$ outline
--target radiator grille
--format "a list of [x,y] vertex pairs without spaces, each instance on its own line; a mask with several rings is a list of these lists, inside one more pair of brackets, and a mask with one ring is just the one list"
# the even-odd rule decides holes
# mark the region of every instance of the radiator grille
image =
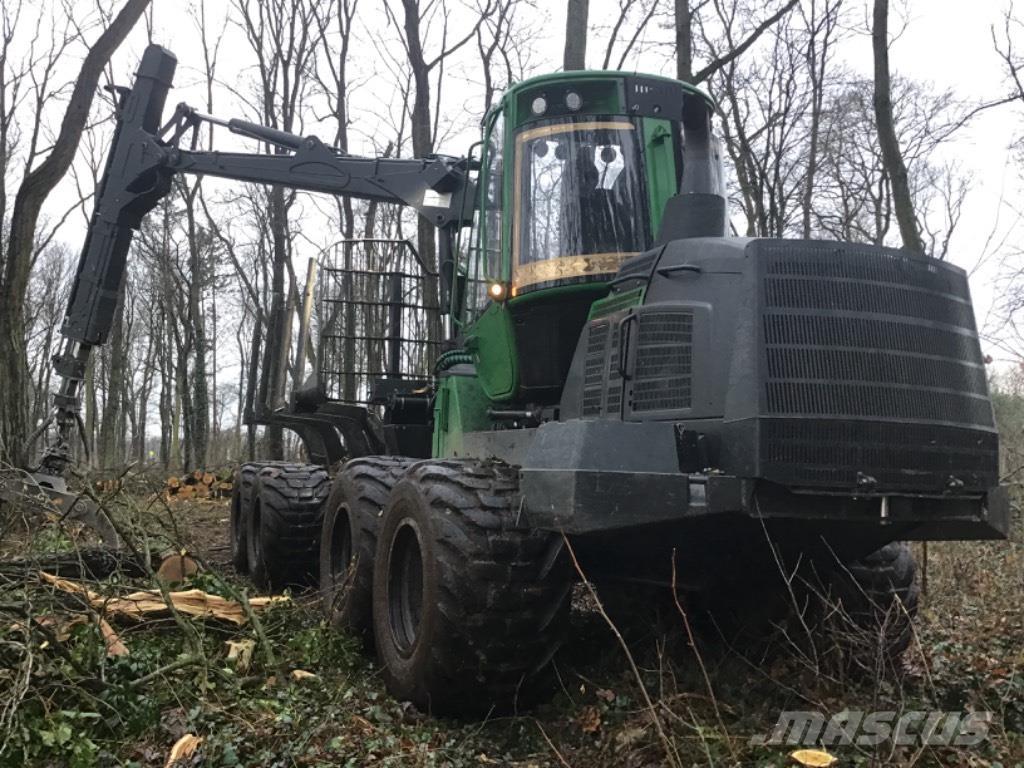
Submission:
[[608,374],[607,398],[605,413],[609,415],[617,416],[621,414],[621,410],[623,390],[623,381],[619,373],[620,363],[620,333],[612,333],[610,341],[609,363]]
[[894,315],[930,321],[937,318],[958,326],[974,330],[973,309],[961,300],[921,290],[848,280],[794,277],[770,277],[765,281],[766,305],[775,308],[792,308]]
[[657,410],[675,410],[691,408],[693,320],[693,312],[685,311],[644,312],[638,317],[637,346],[632,393],[633,410],[639,412]]
[[994,479],[996,440],[984,369],[964,272],[941,263],[889,249],[831,243],[761,242],[755,246],[761,284],[760,307],[763,338],[760,454],[763,476],[790,485],[851,487],[859,472],[876,478],[881,488],[942,489],[952,473],[969,486],[982,487]]
[[606,344],[609,333],[609,326],[608,322],[597,321],[590,324],[587,352],[584,367],[584,378],[582,412],[584,416],[600,415],[604,390],[606,355]]
[[996,433],[954,427],[886,422],[796,419],[764,419],[761,425],[761,451],[763,464],[770,468],[770,479],[788,484],[854,488],[859,474],[872,476],[881,488],[892,490],[943,489],[951,475],[956,476],[969,489],[985,489],[997,483],[993,457],[997,451]]

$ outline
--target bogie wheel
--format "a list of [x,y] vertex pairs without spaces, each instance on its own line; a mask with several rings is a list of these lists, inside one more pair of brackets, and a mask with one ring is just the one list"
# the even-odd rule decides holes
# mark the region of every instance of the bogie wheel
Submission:
[[257,475],[246,531],[247,557],[250,577],[258,587],[278,589],[291,584],[304,585],[315,579],[317,572],[318,539],[324,505],[330,490],[331,482],[326,469],[318,465],[278,464],[262,467]]
[[573,579],[562,539],[557,535],[524,527],[518,513],[516,470],[506,465],[494,462],[436,460],[416,463],[393,488],[380,528],[373,577],[373,624],[377,651],[389,689],[397,697],[435,714],[475,714],[512,710],[528,704],[542,689],[550,661],[565,637]]
[[841,652],[843,660],[873,673],[881,666],[892,664],[907,650],[913,640],[913,621],[917,613],[920,592],[916,574],[916,563],[908,544],[901,542],[892,542],[863,559],[843,564],[823,558],[814,564],[814,576],[807,581],[819,608],[821,620],[836,650]]
[[246,541],[247,535],[247,522],[251,509],[253,488],[261,465],[254,463],[244,463],[235,471],[230,504],[231,553],[232,564],[238,573],[243,574],[248,573],[248,554]]
[[325,510],[320,539],[320,593],[324,611],[333,627],[352,631],[365,640],[372,638],[372,591],[373,565],[381,516],[391,490],[415,460],[402,457],[386,456],[373,456],[352,460],[336,475]]

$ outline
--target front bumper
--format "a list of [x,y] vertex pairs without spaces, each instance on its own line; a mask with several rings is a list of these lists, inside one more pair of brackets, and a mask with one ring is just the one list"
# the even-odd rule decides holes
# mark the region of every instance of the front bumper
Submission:
[[521,485],[524,509],[532,526],[572,534],[600,533],[655,524],[704,520],[716,515],[741,515],[756,519],[851,529],[891,530],[893,539],[918,540],[1005,539],[1011,522],[1006,487],[995,487],[984,493],[953,495],[899,493],[799,492],[761,480],[711,472],[687,473],[679,469],[676,433],[670,422],[581,421],[547,423],[540,428],[522,460]]

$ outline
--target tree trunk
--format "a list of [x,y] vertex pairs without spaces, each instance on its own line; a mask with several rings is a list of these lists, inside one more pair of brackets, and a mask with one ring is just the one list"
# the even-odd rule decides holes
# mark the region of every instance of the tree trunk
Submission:
[[[405,15],[405,30],[415,89],[413,109],[411,115],[411,132],[414,156],[421,158],[433,153],[433,135],[431,118],[429,69],[424,57],[420,33],[419,0],[403,0]],[[437,273],[435,237],[435,227],[423,217],[417,217],[418,250],[429,271]],[[438,303],[439,299],[438,283],[435,277],[427,274],[424,287],[428,302]],[[439,312],[427,328],[429,341],[440,340],[441,333]]]
[[195,199],[198,189],[198,181],[196,186],[186,192],[184,196],[191,275],[188,287],[188,311],[195,358],[192,380],[191,448],[197,467],[205,467],[207,459],[210,417],[209,394],[207,372],[207,340],[204,311],[202,300],[203,281],[205,273],[195,216]]
[[588,23],[589,0],[568,0],[566,19],[566,30],[563,63],[563,69],[567,71],[574,70],[581,70],[586,68],[586,51]]
[[884,166],[891,183],[894,209],[904,248],[915,253],[925,253],[919,229],[909,185],[908,173],[902,154],[895,127],[891,99],[891,82],[888,51],[888,0],[874,0],[872,39],[874,59],[874,94],[873,101],[879,140]]
[[4,372],[4,385],[0,390],[0,451],[6,459],[20,465],[25,463],[24,449],[27,435],[27,390],[30,382],[25,347],[24,302],[30,273],[36,226],[44,201],[72,164],[104,67],[149,4],[149,0],[127,0],[125,5],[87,53],[72,91],[53,149],[37,168],[27,174],[16,195],[12,210],[3,278],[0,282],[0,294],[4,299],[0,304],[0,367]]
[[[266,396],[260,407],[270,410],[274,408],[284,392],[284,382],[280,374],[282,367],[280,363],[282,357],[288,354],[287,341],[284,337],[286,323],[285,306],[285,261],[288,257],[287,218],[283,187],[275,186],[270,189],[270,225],[273,253],[271,320],[271,329],[263,358],[262,375],[267,378]],[[265,435],[266,448],[269,459],[284,460],[283,430],[279,425],[266,426]]]
[[692,13],[689,0],[675,0],[675,38],[677,53],[677,79],[687,82],[691,82],[693,78],[692,60],[693,56],[692,47]]
[[107,469],[113,468],[120,462],[120,427],[125,371],[124,314],[124,301],[120,301],[116,310],[109,347],[110,363],[107,373],[107,396],[100,430],[98,466]]

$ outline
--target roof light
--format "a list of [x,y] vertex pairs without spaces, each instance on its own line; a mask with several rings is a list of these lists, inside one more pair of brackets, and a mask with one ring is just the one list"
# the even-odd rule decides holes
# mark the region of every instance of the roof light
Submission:
[[565,97],[565,106],[571,111],[578,111],[582,106],[583,101],[581,96],[577,92],[569,91]]
[[547,111],[547,99],[543,96],[539,96],[533,99],[531,106],[531,111],[536,116],[541,116]]

